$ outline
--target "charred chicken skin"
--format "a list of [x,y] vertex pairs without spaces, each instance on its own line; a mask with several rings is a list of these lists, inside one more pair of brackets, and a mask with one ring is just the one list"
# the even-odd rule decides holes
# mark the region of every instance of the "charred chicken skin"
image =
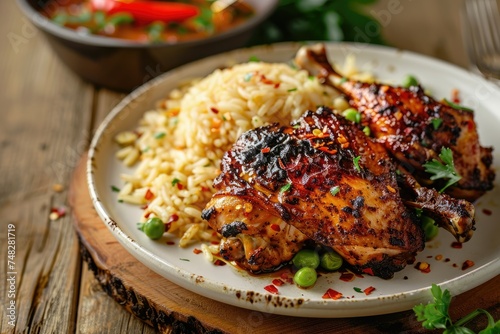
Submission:
[[421,227],[412,212],[405,205],[400,197],[395,166],[382,145],[372,140],[342,117],[337,117],[329,108],[320,108],[316,112],[308,111],[290,126],[272,125],[245,132],[225,155],[222,162],[221,173],[213,183],[217,191],[201,215],[223,238],[220,245],[220,253],[226,259],[254,272],[273,270],[281,264],[290,261],[293,256],[308,240],[335,250],[354,268],[384,278],[391,278],[396,271],[403,269],[409,260],[424,247],[424,237]]
[[465,199],[472,202],[492,188],[495,175],[492,165],[492,148],[485,148],[480,145],[473,112],[454,106],[446,101],[439,102],[426,95],[420,86],[413,86],[409,88],[395,87],[378,83],[365,83],[343,78],[335,71],[329,62],[324,45],[319,44],[312,46],[304,46],[297,54],[295,61],[299,66],[318,76],[336,88],[345,95],[350,105],[358,110],[362,115],[361,125],[370,127],[372,136],[385,146],[395,159],[424,186],[439,189],[443,187],[443,180],[431,180],[423,165],[433,159],[439,160],[439,154],[444,147],[452,149],[455,168],[462,179],[445,191],[453,197]]

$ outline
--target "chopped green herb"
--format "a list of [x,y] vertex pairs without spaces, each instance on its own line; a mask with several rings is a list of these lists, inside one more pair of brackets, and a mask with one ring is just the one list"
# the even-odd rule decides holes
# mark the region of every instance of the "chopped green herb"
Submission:
[[139,222],[137,223],[136,224],[138,229],[142,231],[144,230],[144,223],[140,222]]
[[433,302],[431,303],[416,305],[413,309],[418,321],[422,322],[422,326],[426,329],[444,329],[443,333],[454,334],[469,334],[474,332],[463,326],[468,322],[480,314],[487,316],[488,323],[486,328],[479,332],[481,334],[492,334],[500,332],[500,319],[496,322],[490,313],[482,309],[477,309],[464,317],[455,322],[453,322],[449,314],[449,307],[451,303],[451,293],[446,288],[443,292],[440,287],[435,284],[432,284],[431,291],[433,298]]
[[121,190],[119,188],[113,185],[112,184],[111,189],[113,192],[118,192]]
[[297,88],[291,88],[293,89],[288,89],[287,92],[292,92],[297,91]]
[[343,83],[347,82],[348,78],[347,77],[343,77],[339,80],[339,84],[343,84]]
[[190,262],[190,260],[186,258],[178,258],[182,261]]
[[340,187],[339,186],[335,186],[330,189],[330,193],[334,196],[335,196],[339,193],[340,189]]
[[296,124],[292,126],[294,127],[292,128],[296,129],[299,129],[300,128],[300,124]]
[[431,122],[433,126],[434,129],[437,130],[439,128],[443,121],[441,118],[435,118],[431,120]]
[[357,293],[361,293],[364,291],[362,289],[357,287],[353,287],[354,291],[359,292]]
[[353,162],[355,169],[359,172],[361,171],[360,168],[359,164],[360,156],[356,156],[358,157],[353,158]]
[[147,145],[146,147],[144,147],[141,151],[144,153],[148,152],[150,149],[149,145],[148,147]]
[[222,117],[221,117],[223,121],[227,121],[227,119],[223,114]]
[[308,79],[312,81],[316,79],[316,77],[312,75],[310,75],[309,74]]
[[360,123],[361,119],[361,114],[356,109],[352,108],[348,108],[342,112],[342,115],[348,120],[356,123]]
[[119,203],[123,203],[124,201],[121,199],[118,200]]
[[165,29],[165,24],[162,22],[153,22],[146,28],[148,35],[149,40],[153,42],[158,42],[162,40],[162,35]]
[[51,18],[52,22],[56,23],[55,24],[63,26],[68,20],[68,16],[67,15],[63,13],[58,13],[60,14],[57,14]]
[[280,192],[281,193],[285,193],[283,192],[289,191],[292,185],[291,183],[287,183],[287,184],[281,187]]
[[404,79],[402,83],[402,86],[406,88],[408,88],[412,86],[417,86],[419,83],[417,79],[412,75],[407,75]]
[[366,136],[370,136],[371,135],[371,131],[369,127],[367,126],[365,126],[362,131],[364,132]]
[[473,109],[457,104],[450,101],[446,99],[443,99],[444,102],[449,106],[455,109],[457,109],[467,111],[473,113],[474,111]]
[[441,193],[450,186],[459,181],[462,177],[458,173],[455,168],[453,160],[453,153],[451,149],[443,147],[439,155],[440,161],[433,159],[429,162],[425,163],[423,166],[426,172],[433,175],[429,178],[432,180],[443,179],[449,179],[445,185],[439,192]]
[[260,60],[257,56],[253,55],[249,57],[249,62],[260,62]]
[[159,132],[155,134],[154,137],[156,139],[160,139],[164,137],[165,137],[166,133],[165,135],[165,132]]
[[112,25],[114,26],[126,24],[134,22],[134,19],[132,15],[127,13],[117,13],[112,15],[108,18],[107,23]]
[[174,178],[171,183],[172,185],[173,186],[174,186],[181,181],[177,178]]

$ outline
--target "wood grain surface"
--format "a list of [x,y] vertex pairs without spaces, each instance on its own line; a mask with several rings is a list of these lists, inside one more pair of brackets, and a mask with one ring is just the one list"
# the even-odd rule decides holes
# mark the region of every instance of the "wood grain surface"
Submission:
[[[0,173],[0,333],[157,333],[158,331],[133,315],[134,309],[128,309],[108,296],[104,273],[110,269],[109,263],[95,261],[88,249],[81,247],[74,226],[68,200],[68,188],[75,168],[86,150],[97,126],[124,95],[88,84],[67,69],[59,60],[40,33],[22,15],[13,0],[0,0],[0,11]],[[333,332],[332,327],[342,333],[359,327],[368,332],[421,332],[410,313],[405,312],[381,317],[317,321],[309,319],[297,320],[237,309],[232,311],[222,304],[213,309],[203,306],[206,300],[192,294],[186,298],[177,286],[170,290],[163,285],[154,289],[154,293],[161,292],[170,298],[170,303],[152,305],[177,319],[177,327],[160,327],[165,332],[182,331],[184,322],[195,324],[188,311],[192,308],[198,313],[206,309],[208,316],[200,316],[205,329],[213,328],[219,331],[257,332],[269,324],[279,331]],[[468,66],[460,30],[459,3],[455,0],[381,0],[368,10],[380,16],[386,39],[390,45],[440,58],[463,67]],[[499,277],[483,286],[457,297],[452,312],[455,317],[479,306],[488,305],[492,297],[498,299],[492,310],[499,319],[498,291]],[[15,225],[15,298],[8,297],[11,287],[7,280],[8,250],[8,224]],[[49,219],[52,208],[67,208],[67,214],[56,220]],[[123,288],[139,295],[145,293],[123,278]],[[10,324],[8,305],[12,300],[16,304],[14,325]],[[94,271],[100,263],[97,279],[80,254],[82,250]],[[109,240],[108,249],[113,250],[117,243]]]

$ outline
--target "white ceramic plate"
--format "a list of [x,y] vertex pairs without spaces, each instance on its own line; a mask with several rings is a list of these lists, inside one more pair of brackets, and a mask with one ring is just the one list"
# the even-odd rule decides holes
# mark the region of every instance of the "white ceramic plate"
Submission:
[[[338,273],[322,275],[313,289],[304,290],[290,284],[279,287],[279,295],[269,294],[263,287],[272,283],[273,276],[256,277],[229,266],[215,266],[204,259],[203,255],[193,254],[193,247],[185,249],[166,244],[167,237],[158,241],[153,241],[135,227],[142,211],[137,207],[117,202],[116,195],[111,189],[112,185],[122,186],[119,176],[122,172],[130,172],[113,157],[118,148],[113,141],[114,135],[120,131],[134,129],[143,112],[154,108],[155,103],[162,98],[182,80],[208,74],[218,67],[226,65],[230,62],[246,62],[253,55],[264,61],[285,62],[293,58],[300,45],[295,42],[240,50],[208,58],[176,69],[139,88],[114,108],[99,128],[92,142],[88,164],[88,179],[90,191],[95,207],[103,220],[120,243],[134,256],[145,265],[164,277],[189,290],[218,301],[258,311],[304,317],[353,317],[389,313],[411,309],[414,305],[431,299],[430,289],[431,283],[437,283],[456,295],[473,288],[494,277],[500,273],[500,223],[500,186],[497,180],[495,189],[484,196],[476,203],[477,229],[471,241],[464,244],[462,249],[451,248],[453,238],[444,230],[440,231],[438,238],[427,244],[425,250],[417,256],[417,261],[425,261],[431,264],[431,273],[424,274],[410,265],[389,280],[366,276],[348,282],[340,281]],[[500,162],[500,109],[500,89],[478,76],[446,63],[416,54],[390,48],[350,44],[328,44],[330,59],[341,64],[347,54],[355,54],[358,67],[372,71],[381,80],[400,83],[407,74],[413,74],[437,98],[450,98],[452,89],[459,89],[464,104],[475,109],[481,143],[486,146],[497,146],[494,154],[495,168],[498,173]],[[321,298],[329,287],[342,293],[344,298],[336,300],[327,300]],[[354,287],[364,289],[372,285],[376,289],[371,295],[355,292]],[[467,260],[473,260],[475,264],[471,269],[461,270],[462,263]],[[442,256],[442,260],[435,260],[437,255]]]

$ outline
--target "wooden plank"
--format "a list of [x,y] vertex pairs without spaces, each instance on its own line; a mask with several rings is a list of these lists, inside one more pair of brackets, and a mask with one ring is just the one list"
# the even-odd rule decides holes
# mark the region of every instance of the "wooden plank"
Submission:
[[[0,271],[2,305],[12,300],[16,302],[15,327],[11,326],[6,311],[0,314],[1,332],[70,333],[74,331],[76,308],[81,265],[77,241],[69,216],[53,221],[49,219],[52,207],[67,207],[65,189],[71,174],[81,154],[88,146],[87,128],[90,123],[90,110],[93,98],[93,88],[82,81],[64,67],[49,48],[41,34],[35,30],[21,14],[13,1],[1,1],[0,9],[3,18],[0,22],[0,30],[5,32],[9,42],[0,49],[0,75],[3,79],[0,94],[2,120],[0,127],[0,212],[2,218],[0,241],[0,252],[2,268],[6,268],[8,235],[7,224],[15,225],[15,238],[16,252],[14,260],[15,266],[15,299],[4,293],[10,289],[5,270]],[[51,189],[54,184],[62,185],[62,192],[56,192]]]

